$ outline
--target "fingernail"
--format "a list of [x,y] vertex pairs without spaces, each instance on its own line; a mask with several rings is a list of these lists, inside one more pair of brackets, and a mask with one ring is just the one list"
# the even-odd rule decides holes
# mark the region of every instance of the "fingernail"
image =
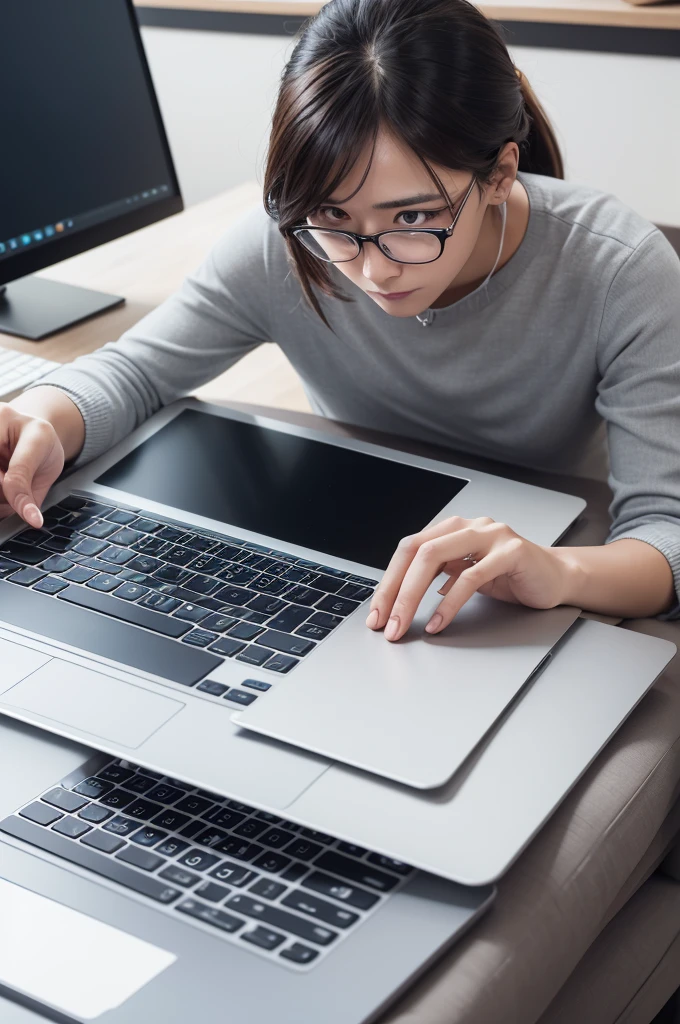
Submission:
[[366,625],[370,628],[375,628],[378,622],[379,618],[379,613],[377,609],[374,609],[368,616],[366,621]]
[[439,613],[435,613],[427,624],[426,629],[427,632],[435,632],[441,625],[443,621],[442,615]]
[[400,622],[398,616],[392,616],[389,620],[385,629],[384,634],[387,639],[390,640],[396,639],[399,632]]
[[37,527],[40,527],[42,523],[42,517],[40,511],[36,505],[28,505],[25,509],[25,513],[26,517],[31,523]]

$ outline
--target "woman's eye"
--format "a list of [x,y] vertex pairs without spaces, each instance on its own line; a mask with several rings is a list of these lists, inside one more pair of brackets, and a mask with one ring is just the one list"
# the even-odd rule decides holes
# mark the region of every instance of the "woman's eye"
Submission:
[[[330,221],[340,219],[345,215],[339,208],[329,207],[322,207],[317,211],[317,215]],[[340,214],[340,218],[336,218],[336,214]]]
[[[437,210],[433,211],[405,211],[398,215],[401,218],[407,218],[402,222],[405,226],[414,227],[419,227],[431,220],[438,215],[440,211]],[[416,218],[423,218],[421,221]]]

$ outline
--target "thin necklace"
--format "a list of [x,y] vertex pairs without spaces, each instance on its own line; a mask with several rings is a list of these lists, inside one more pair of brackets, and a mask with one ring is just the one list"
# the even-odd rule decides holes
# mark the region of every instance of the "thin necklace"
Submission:
[[[485,279],[474,291],[468,294],[473,294],[480,289],[485,287],[495,271],[501,256],[504,240],[506,225],[506,201],[500,205],[500,209],[502,220],[502,226],[500,244],[496,259],[491,270]],[[428,308],[423,315],[416,314],[416,318],[423,327],[427,327],[433,322],[436,310]]]

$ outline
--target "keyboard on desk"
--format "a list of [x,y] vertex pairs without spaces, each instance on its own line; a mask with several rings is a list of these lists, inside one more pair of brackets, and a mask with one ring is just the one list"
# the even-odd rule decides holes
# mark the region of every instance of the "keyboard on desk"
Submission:
[[190,922],[298,969],[318,962],[401,887],[414,870],[410,866],[245,805],[183,784],[116,758],[104,763],[93,777],[67,779],[0,823],[0,832],[95,874]]
[[50,373],[60,365],[56,362],[17,351],[0,348],[0,401],[7,400],[13,395]]
[[289,672],[370,596],[378,582],[238,538],[211,533],[140,510],[107,504],[89,497],[71,495],[45,512],[43,529],[25,529],[0,546],[0,619],[12,624],[188,686],[210,699],[221,698],[246,706],[271,685],[263,680],[248,679],[238,688],[204,678],[227,658],[279,675]]

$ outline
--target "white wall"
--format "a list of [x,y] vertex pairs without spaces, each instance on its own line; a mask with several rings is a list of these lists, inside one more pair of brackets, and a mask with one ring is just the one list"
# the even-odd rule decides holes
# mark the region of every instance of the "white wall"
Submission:
[[[613,193],[652,221],[680,227],[680,191],[676,186],[680,154],[680,59],[517,47],[511,55],[530,81],[555,126],[565,159],[567,177]],[[281,71],[294,40],[282,37],[145,28],[142,33],[186,202],[191,204],[248,179],[262,180],[262,166],[266,150],[269,121]]]

